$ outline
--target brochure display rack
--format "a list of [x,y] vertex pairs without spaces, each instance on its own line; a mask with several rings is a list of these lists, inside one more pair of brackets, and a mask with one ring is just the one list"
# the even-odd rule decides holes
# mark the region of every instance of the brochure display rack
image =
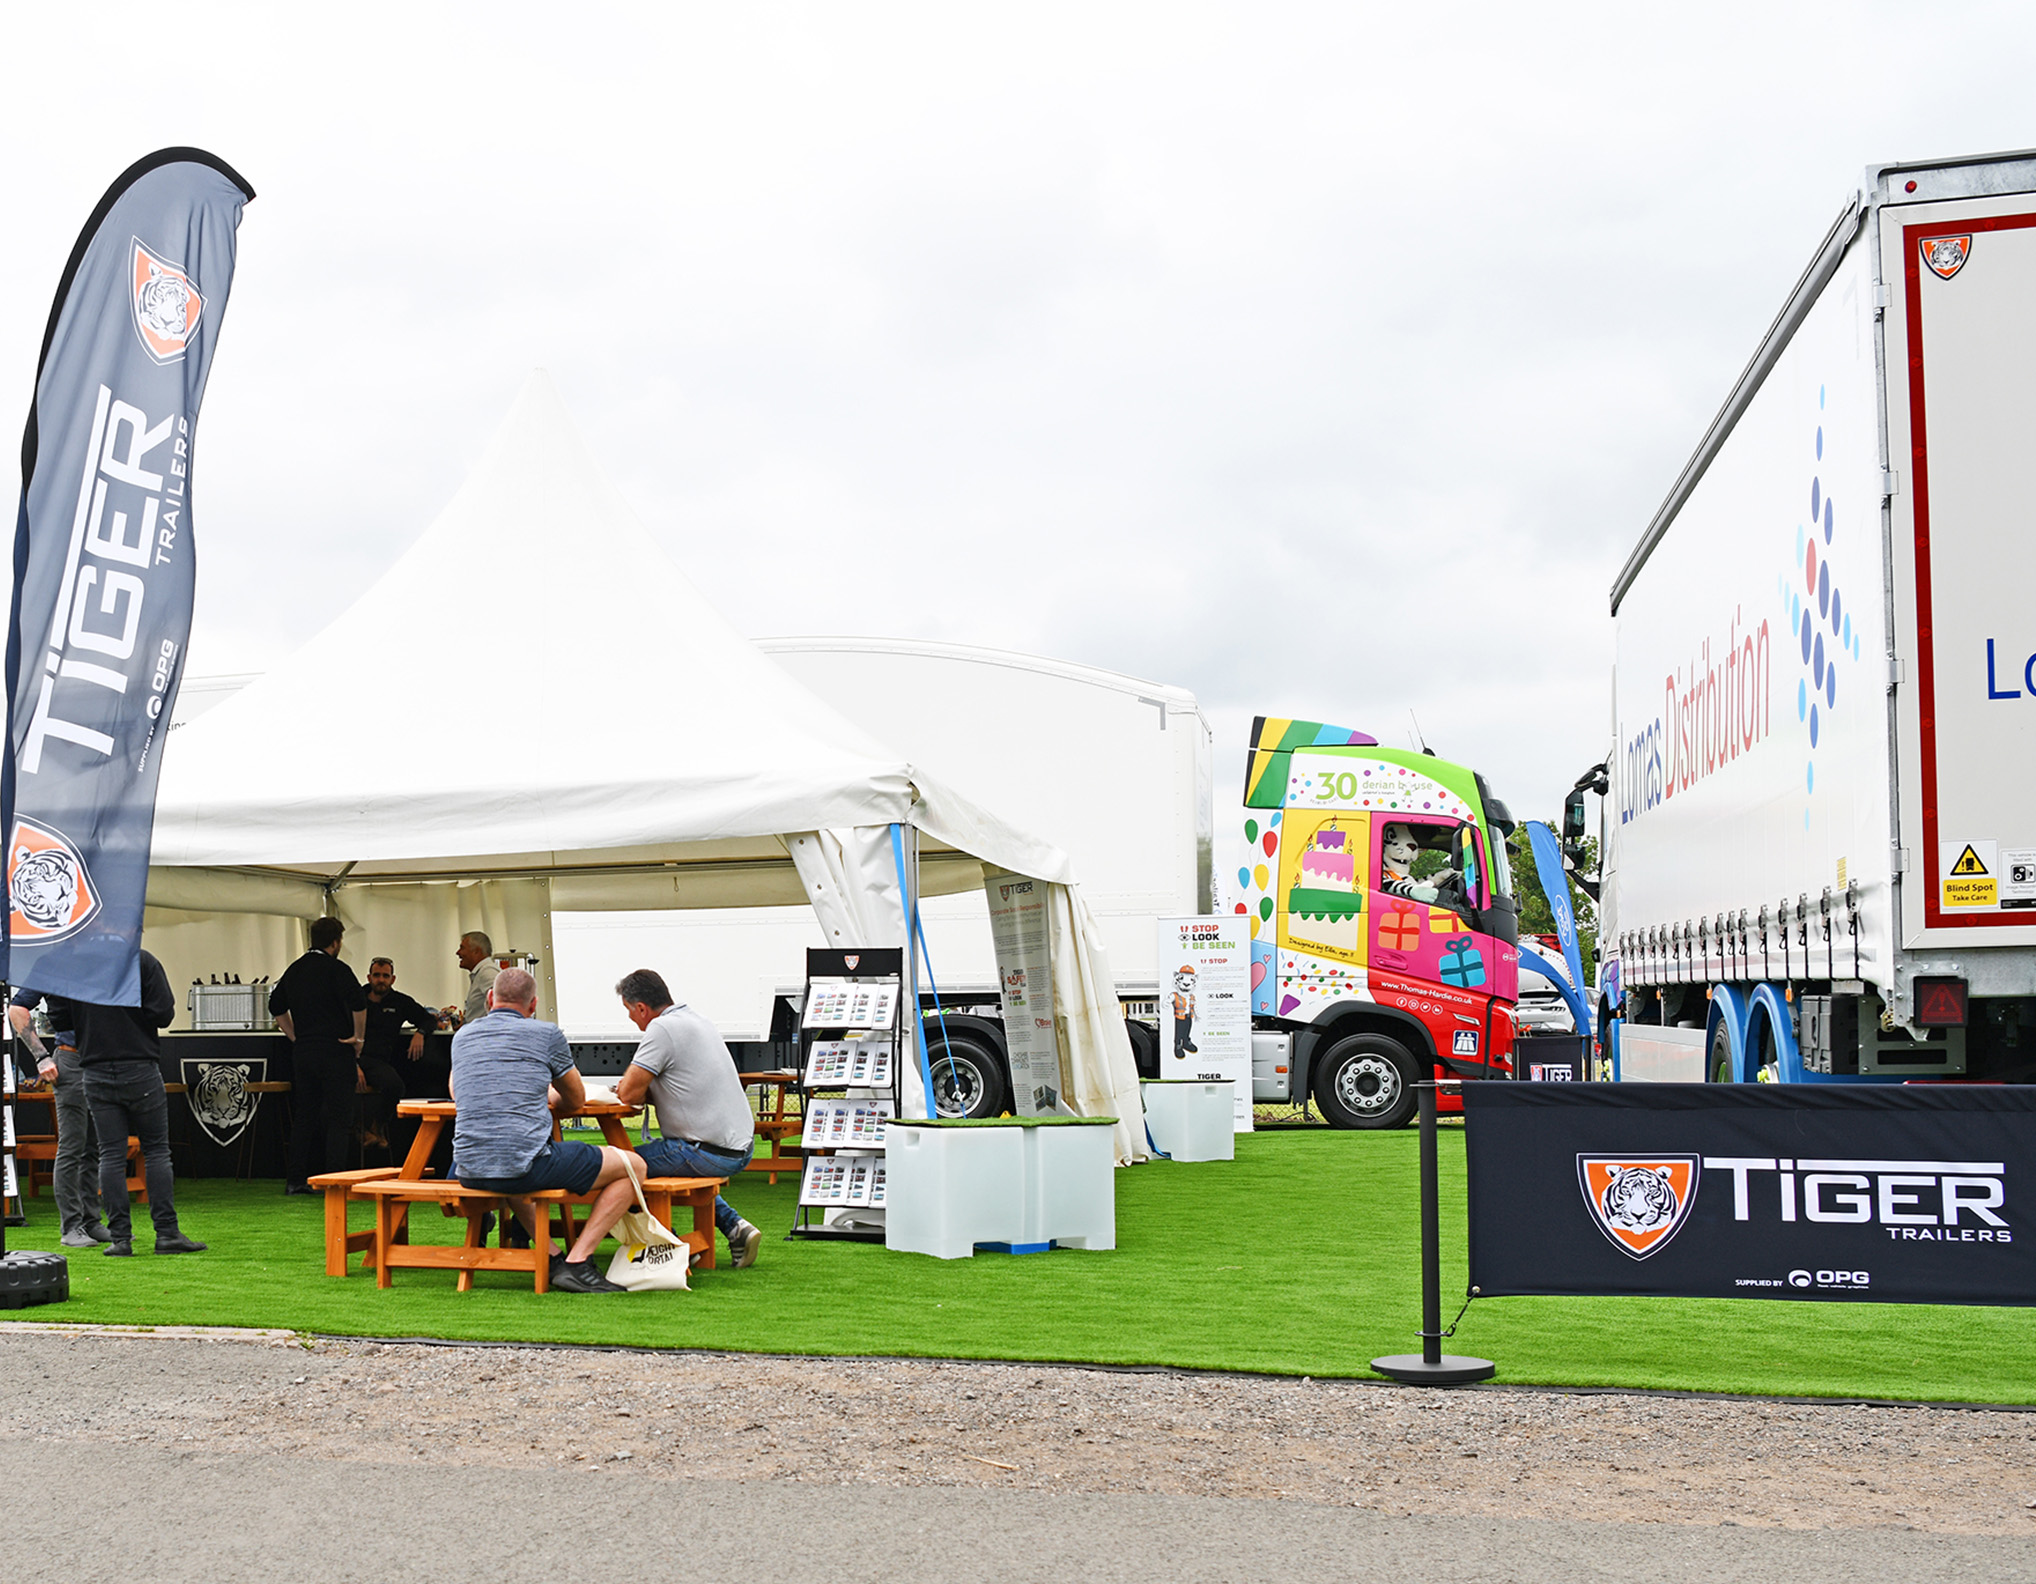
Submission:
[[793,1236],[883,1242],[887,1191],[886,1132],[902,1107],[905,1015],[901,948],[853,950],[809,949],[799,1028],[798,1059],[805,1123],[800,1143],[804,1161]]

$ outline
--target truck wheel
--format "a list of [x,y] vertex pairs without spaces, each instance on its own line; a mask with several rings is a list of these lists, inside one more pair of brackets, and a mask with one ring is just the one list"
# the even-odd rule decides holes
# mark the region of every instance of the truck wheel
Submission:
[[1160,1076],[1160,1059],[1158,1035],[1153,1028],[1135,1019],[1126,1019],[1126,1026],[1137,1071],[1141,1079],[1154,1080]]
[[1404,1045],[1383,1035],[1356,1034],[1335,1042],[1314,1068],[1313,1094],[1326,1120],[1335,1128],[1376,1130],[1402,1127],[1413,1117],[1417,1105],[1413,1086],[1418,1063]]
[[936,1114],[942,1117],[973,1119],[998,1116],[1004,1111],[1006,1082],[996,1052],[966,1034],[956,1033],[941,1039],[929,1039],[927,1051],[932,1081]]
[[1738,1080],[1733,1060],[1728,1030],[1722,1021],[1712,1035],[1708,1078],[1711,1083],[1730,1083]]

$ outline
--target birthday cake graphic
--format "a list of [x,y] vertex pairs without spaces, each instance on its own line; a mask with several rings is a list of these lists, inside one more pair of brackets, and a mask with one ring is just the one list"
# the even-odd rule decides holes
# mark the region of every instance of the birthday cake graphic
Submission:
[[1317,830],[1300,856],[1299,873],[1288,899],[1289,939],[1355,954],[1359,946],[1362,885],[1347,833],[1332,822]]

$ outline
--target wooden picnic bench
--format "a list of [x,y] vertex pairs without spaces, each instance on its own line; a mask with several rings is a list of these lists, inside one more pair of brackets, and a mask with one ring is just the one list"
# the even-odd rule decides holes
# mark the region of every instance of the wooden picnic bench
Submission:
[[[505,1229],[515,1212],[510,1196],[464,1187],[452,1181],[407,1180],[386,1176],[354,1184],[353,1192],[374,1202],[376,1217],[370,1261],[376,1270],[378,1288],[390,1288],[394,1268],[456,1269],[458,1291],[470,1291],[476,1269],[530,1270],[536,1293],[548,1292],[550,1257],[548,1236],[535,1239],[530,1247],[486,1246],[482,1241],[483,1216],[493,1213]],[[714,1202],[725,1178],[648,1178],[643,1184],[645,1205],[653,1217],[675,1230],[694,1251],[696,1268],[714,1268]],[[468,1220],[465,1241],[459,1245],[409,1243],[402,1220],[410,1203],[435,1202]],[[550,1206],[558,1206],[568,1242],[575,1234],[571,1209],[594,1198],[553,1188],[523,1196],[539,1205],[546,1231],[550,1228]],[[682,1232],[672,1221],[675,1206],[688,1205],[693,1211],[691,1230]]]
[[[418,1254],[397,1253],[395,1265],[461,1269],[460,1291],[470,1290],[472,1269],[534,1269],[538,1292],[547,1291],[548,1259],[505,1245],[512,1212],[506,1199],[429,1176],[429,1163],[446,1128],[457,1117],[454,1101],[399,1101],[398,1114],[418,1118],[418,1130],[401,1166],[323,1173],[308,1179],[325,1197],[326,1275],[345,1277],[349,1254],[363,1252],[362,1270],[376,1269],[379,1287],[389,1285],[384,1249],[419,1250]],[[711,1270],[715,1265],[713,1198],[725,1179],[651,1177],[644,1184],[648,1209],[693,1246],[695,1268]],[[445,1216],[468,1216],[468,1243],[462,1247],[411,1244],[407,1235],[410,1205],[435,1202]],[[617,1102],[589,1102],[575,1115],[597,1119],[606,1143],[626,1150],[633,1147],[621,1120],[637,1110]],[[558,1232],[569,1246],[576,1233],[572,1209],[593,1197],[550,1190],[525,1197],[560,1208]],[[356,1231],[348,1229],[348,1204],[357,1200],[375,1205],[375,1227]],[[481,1217],[494,1210],[503,1246],[490,1250],[479,1245]],[[693,1231],[683,1233],[671,1220],[675,1203],[693,1207]],[[533,1248],[544,1249],[547,1239],[537,1239]]]

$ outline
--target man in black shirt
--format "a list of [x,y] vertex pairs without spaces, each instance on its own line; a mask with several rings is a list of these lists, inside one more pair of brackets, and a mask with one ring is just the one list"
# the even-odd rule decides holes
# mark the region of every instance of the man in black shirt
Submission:
[[391,958],[372,958],[367,975],[367,1008],[360,1069],[377,1096],[380,1143],[389,1143],[397,1098],[441,1098],[447,1096],[448,1061],[431,1061],[425,1037],[436,1030],[439,1016],[394,987],[395,970]]
[[268,1006],[280,1029],[293,1045],[292,1142],[286,1193],[310,1193],[308,1178],[320,1171],[345,1170],[349,1160],[358,1056],[365,1034],[367,997],[353,971],[337,957],[345,927],[338,918],[318,918],[310,928],[311,949],[287,969],[271,991]]
[[80,1001],[70,1003],[81,1068],[99,1142],[100,1195],[113,1239],[103,1252],[110,1256],[132,1256],[131,1205],[127,1189],[126,1142],[131,1134],[140,1141],[157,1254],[200,1252],[207,1246],[182,1234],[176,1213],[159,1032],[175,1018],[175,999],[163,967],[151,952],[139,950],[141,1007],[106,1006]]

